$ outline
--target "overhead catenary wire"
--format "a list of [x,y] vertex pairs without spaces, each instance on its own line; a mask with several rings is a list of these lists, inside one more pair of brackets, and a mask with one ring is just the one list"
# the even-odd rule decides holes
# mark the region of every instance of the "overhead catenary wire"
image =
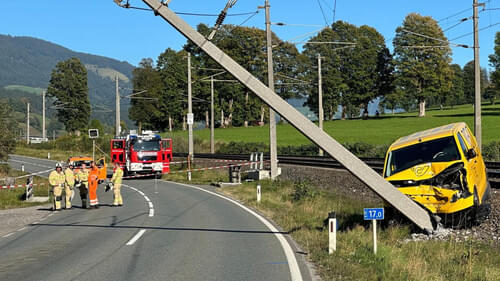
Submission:
[[463,18],[457,23],[443,30],[443,32],[446,32],[452,29],[469,20],[473,19],[472,15],[471,17]]
[[323,17],[325,22],[325,26],[328,26],[329,25],[326,17],[322,6],[319,0],[317,0],[317,2],[319,6]]
[[[183,12],[175,11],[173,12],[179,15],[194,16],[213,17],[217,17],[220,15],[219,14],[199,13],[187,12]],[[255,11],[251,12],[246,12],[238,13],[228,14],[225,16],[232,17],[249,15],[256,13]],[[147,11],[154,11],[150,8],[147,8],[131,6],[126,6],[128,7],[123,7],[125,8],[138,10]]]
[[440,19],[437,21],[438,23],[445,20],[452,18],[464,13],[473,9],[474,8],[469,8],[462,10],[458,12],[444,18]]
[[[498,23],[491,24],[487,26],[483,27],[479,29],[477,30],[479,31],[477,32],[482,31],[497,25],[500,25],[500,22],[496,22]],[[475,32],[470,32],[459,36],[452,39],[450,40],[452,41],[463,38],[467,36],[471,35]]]
[[452,45],[456,47],[460,47],[469,48],[469,46],[463,44],[459,44],[451,42],[449,41],[453,41],[456,39],[449,40],[445,40],[438,38],[415,32],[406,29],[402,29],[403,32],[411,34],[425,38],[448,44]]

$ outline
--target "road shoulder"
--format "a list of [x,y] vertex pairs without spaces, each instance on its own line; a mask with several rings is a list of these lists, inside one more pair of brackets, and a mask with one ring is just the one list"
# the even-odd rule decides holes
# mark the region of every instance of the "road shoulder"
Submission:
[[0,237],[6,235],[24,227],[47,217],[51,213],[49,204],[45,205],[40,205],[31,207],[0,210]]

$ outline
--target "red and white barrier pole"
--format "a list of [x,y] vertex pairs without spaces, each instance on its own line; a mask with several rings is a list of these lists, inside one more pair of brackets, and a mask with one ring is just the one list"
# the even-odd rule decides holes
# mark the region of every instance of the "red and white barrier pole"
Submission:
[[329,248],[329,254],[333,254],[334,251],[336,251],[336,239],[337,223],[335,211],[333,211],[328,214],[328,224],[329,232],[328,230],[329,236],[329,245],[328,250]]

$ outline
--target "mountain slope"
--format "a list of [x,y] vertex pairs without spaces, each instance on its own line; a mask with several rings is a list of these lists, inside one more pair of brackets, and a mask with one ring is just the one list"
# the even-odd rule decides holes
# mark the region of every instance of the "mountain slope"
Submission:
[[[103,112],[114,109],[115,95],[115,77],[119,78],[121,87],[127,88],[131,88],[130,81],[132,77],[132,71],[135,67],[128,63],[105,57],[72,51],[64,47],[42,40],[30,37],[17,37],[6,35],[0,35],[0,87],[15,85],[27,86],[37,88],[46,88],[49,82],[52,71],[58,62],[73,57],[79,58],[86,67],[88,71],[89,96],[93,109],[93,116],[108,124],[112,123],[114,119],[112,112]],[[127,115],[121,118],[127,120]],[[128,108],[127,104],[122,107]]]

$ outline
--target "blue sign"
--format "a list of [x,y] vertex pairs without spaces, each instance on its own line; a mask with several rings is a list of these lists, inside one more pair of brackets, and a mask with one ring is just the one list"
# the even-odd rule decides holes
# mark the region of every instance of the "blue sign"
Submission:
[[383,220],[384,218],[384,208],[364,208],[364,220]]

